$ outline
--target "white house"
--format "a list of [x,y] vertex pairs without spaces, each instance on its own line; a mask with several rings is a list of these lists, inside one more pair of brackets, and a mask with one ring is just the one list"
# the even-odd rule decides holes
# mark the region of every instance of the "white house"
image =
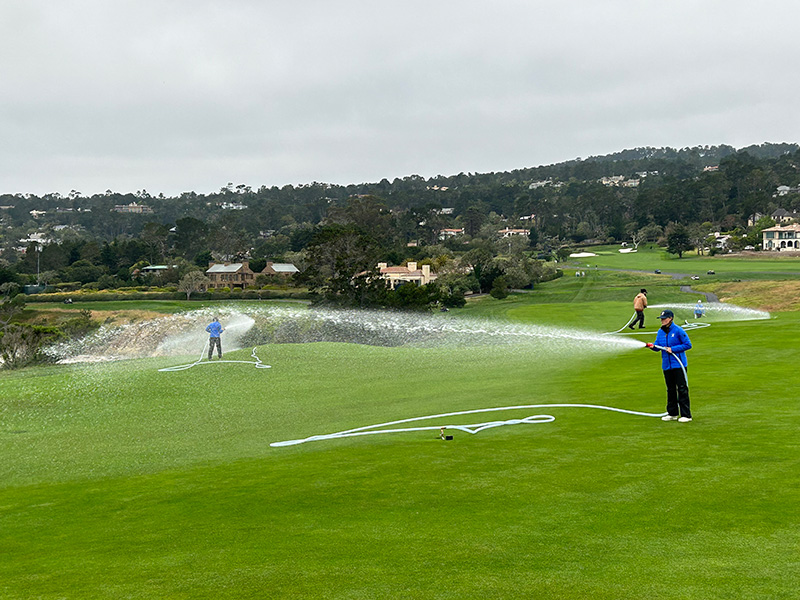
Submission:
[[530,236],[530,229],[515,229],[507,227],[498,231],[499,235],[503,238],[506,238],[518,236]]
[[716,249],[726,249],[731,236],[727,234],[722,234],[719,232],[714,232],[714,236],[715,240],[714,244]]
[[179,266],[177,265],[172,265],[171,267],[168,265],[149,265],[142,268],[140,273],[145,274],[162,274],[167,272],[170,268],[175,269]]
[[439,239],[444,240],[448,238],[455,237],[461,235],[463,235],[465,231],[464,228],[444,228],[439,233]]
[[785,186],[787,185],[782,185],[777,187],[776,192],[772,197],[785,196],[791,193],[795,193],[800,192],[800,186],[795,187]]
[[126,205],[116,205],[112,211],[120,213],[141,214],[153,214],[154,212],[150,206],[139,204],[133,202]]
[[543,187],[552,185],[552,180],[541,180],[539,181],[530,182],[529,187],[530,190],[542,188]]
[[784,226],[776,226],[762,230],[762,249],[769,251],[800,251],[800,224],[794,223]]

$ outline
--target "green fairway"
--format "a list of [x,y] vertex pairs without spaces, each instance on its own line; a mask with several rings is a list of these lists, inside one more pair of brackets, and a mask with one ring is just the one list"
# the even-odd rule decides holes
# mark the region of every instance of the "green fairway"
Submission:
[[593,253],[598,256],[579,258],[569,258],[568,263],[586,271],[599,267],[639,271],[651,271],[660,270],[665,274],[675,273],[701,276],[704,280],[708,270],[714,270],[717,276],[745,276],[754,278],[773,277],[781,275],[800,276],[800,259],[793,257],[726,255],[722,254],[715,256],[698,256],[693,253],[684,254],[682,258],[667,253],[665,249],[652,245],[640,246],[637,252],[619,253],[619,245],[591,247],[580,250]]
[[[346,343],[272,344],[257,348],[269,370],[242,364],[209,364],[170,374],[156,369],[187,361],[179,357],[40,367],[0,375],[0,598],[329,598],[788,599],[797,597],[800,548],[800,410],[796,396],[795,348],[800,312],[785,312],[764,320],[709,319],[711,327],[690,331],[689,373],[694,421],[687,425],[587,408],[540,408],[450,418],[453,425],[552,414],[552,423],[507,425],[473,435],[453,430],[453,441],[439,440],[437,432],[409,432],[312,442],[276,449],[270,443],[443,412],[532,404],[578,403],[610,406],[656,414],[664,411],[665,392],[658,353],[589,341],[572,348],[553,342],[490,346],[380,347]],[[644,284],[654,304],[693,303],[699,296],[681,293],[672,283],[618,272],[558,280],[502,301],[482,297],[441,317],[469,327],[474,317],[603,333],[621,328],[630,316],[632,296]],[[657,309],[648,309],[646,333],[624,339],[654,340]],[[225,355],[246,361],[249,349]]]

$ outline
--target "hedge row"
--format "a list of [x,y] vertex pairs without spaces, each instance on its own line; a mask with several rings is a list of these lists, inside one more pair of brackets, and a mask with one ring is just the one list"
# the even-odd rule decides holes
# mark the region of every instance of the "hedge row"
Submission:
[[546,273],[539,278],[539,282],[546,282],[554,280],[559,278],[563,276],[563,272],[561,269],[557,269],[549,273]]
[[[76,292],[72,293],[61,293],[31,294],[25,298],[26,302],[62,303],[69,298],[74,302],[139,300],[186,300],[186,294],[182,292]],[[261,299],[311,299],[311,294],[306,290],[239,290],[230,292],[201,292],[191,294],[191,300],[217,300],[240,299],[256,300]]]

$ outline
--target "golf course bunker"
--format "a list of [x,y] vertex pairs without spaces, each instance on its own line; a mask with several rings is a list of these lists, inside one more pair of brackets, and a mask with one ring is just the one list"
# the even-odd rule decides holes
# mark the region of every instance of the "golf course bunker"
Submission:
[[225,330],[222,336],[223,352],[266,344],[332,342],[388,347],[475,347],[506,346],[534,352],[573,354],[585,352],[616,352],[643,347],[640,341],[572,329],[458,318],[448,314],[428,314],[375,311],[222,306],[215,309],[201,309],[121,326],[103,327],[84,338],[50,347],[45,352],[58,362],[94,362],[162,356],[196,356],[203,348],[208,338],[205,328],[214,316],[218,316]]

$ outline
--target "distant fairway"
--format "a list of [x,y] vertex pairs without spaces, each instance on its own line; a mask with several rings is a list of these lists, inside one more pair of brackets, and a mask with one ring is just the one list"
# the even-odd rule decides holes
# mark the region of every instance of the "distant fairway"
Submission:
[[587,251],[598,254],[594,257],[570,258],[568,262],[586,270],[598,267],[645,271],[661,270],[665,274],[675,273],[701,276],[704,280],[708,270],[714,270],[719,277],[744,276],[755,278],[772,277],[790,274],[800,277],[800,260],[795,256],[777,256],[776,254],[736,255],[699,256],[693,253],[687,253],[681,258],[669,254],[662,248],[651,245],[641,245],[636,253],[619,253],[620,245],[589,247]]
[[[436,432],[412,432],[323,441],[275,449],[269,443],[434,413],[533,403],[588,403],[656,413],[664,410],[665,396],[658,355],[642,349],[591,342],[380,347],[340,342],[267,344],[256,350],[273,369],[259,371],[248,365],[203,365],[178,373],[158,373],[158,368],[196,358],[197,348],[183,356],[47,367],[0,373],[0,598],[557,598],[562,599],[795,598],[799,587],[800,530],[796,516],[800,495],[800,412],[795,349],[800,313],[786,311],[766,320],[713,320],[712,326],[692,332],[689,373],[695,422],[686,425],[590,409],[554,408],[502,416],[519,418],[545,412],[556,417],[554,423],[506,426],[471,435],[456,431],[452,441],[441,441]],[[485,297],[440,317],[467,328],[479,317],[511,326],[532,324],[600,333],[619,329],[630,315],[633,294],[649,277],[610,273],[555,281],[502,302]],[[665,281],[652,290],[653,303],[684,303],[696,300]],[[648,334],[654,339],[656,310],[647,311]],[[250,349],[227,353],[226,357],[248,359]]]

